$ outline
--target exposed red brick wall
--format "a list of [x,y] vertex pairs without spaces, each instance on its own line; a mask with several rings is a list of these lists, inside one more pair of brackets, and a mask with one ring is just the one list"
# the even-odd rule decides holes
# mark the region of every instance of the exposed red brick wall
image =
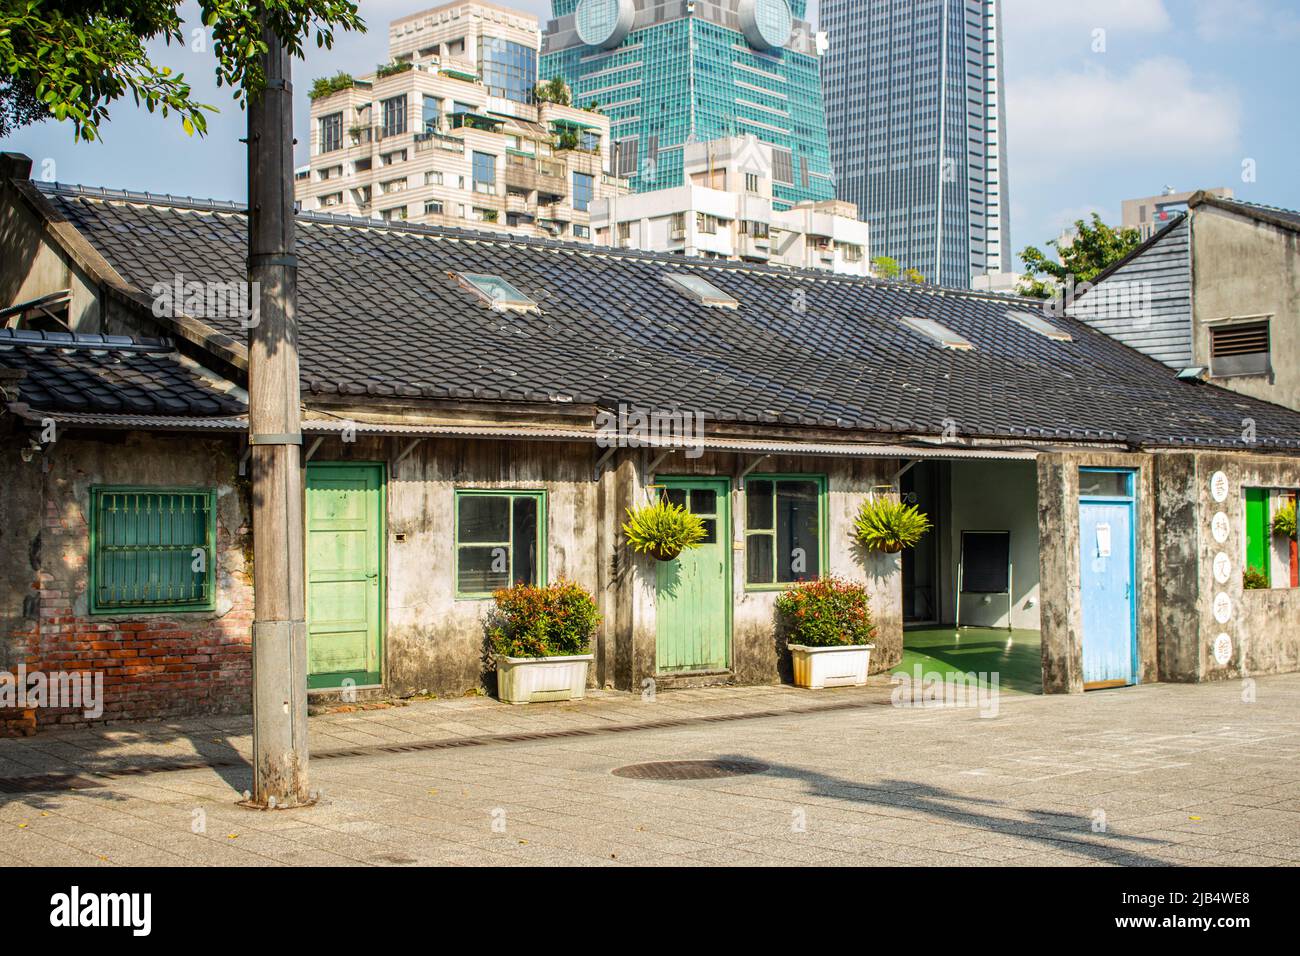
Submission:
[[[96,721],[147,720],[248,712],[251,708],[251,627],[253,610],[250,568],[246,568],[245,549],[250,541],[245,495],[230,482],[217,504],[217,549],[214,572],[218,607],[216,612],[91,615],[88,610],[89,486],[98,483],[152,484],[143,478],[126,479],[70,469],[68,474],[50,476],[44,484],[45,507],[40,529],[39,564],[32,585],[38,615],[22,630],[9,630],[11,672],[23,658],[28,671],[103,674],[103,714]],[[46,726],[91,723],[80,709],[40,708],[21,711],[0,708],[0,734],[29,734]],[[207,461],[219,472],[234,465],[205,447]],[[212,478],[194,483],[221,486],[221,482]],[[117,455],[130,459],[130,451],[118,447]],[[169,454],[185,454],[182,449],[168,450]]]

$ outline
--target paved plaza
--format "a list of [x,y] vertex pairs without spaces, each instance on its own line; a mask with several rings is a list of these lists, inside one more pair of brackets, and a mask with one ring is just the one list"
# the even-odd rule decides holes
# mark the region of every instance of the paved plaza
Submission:
[[[251,782],[249,720],[240,718],[46,732],[30,738],[0,740],[0,855],[12,865],[800,865],[1294,865],[1300,861],[1300,674],[1197,686],[1161,684],[1068,697],[1003,694],[994,717],[972,708],[893,707],[889,684],[813,693],[786,687],[720,688],[663,692],[652,698],[602,692],[580,702],[512,707],[482,698],[417,703],[312,717],[314,808],[262,813],[235,805]],[[646,779],[622,768],[652,762],[700,759],[735,763],[752,772],[704,779]]]

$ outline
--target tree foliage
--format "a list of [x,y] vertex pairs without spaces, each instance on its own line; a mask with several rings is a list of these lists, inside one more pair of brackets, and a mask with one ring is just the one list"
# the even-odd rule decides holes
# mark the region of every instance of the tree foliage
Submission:
[[570,89],[562,77],[556,76],[549,80],[537,83],[534,88],[534,97],[537,102],[551,103],[556,105],[569,106],[573,103]]
[[[216,108],[196,101],[185,75],[151,60],[145,43],[161,38],[167,45],[186,46],[187,35],[176,0],[0,0],[0,137],[31,122],[50,117],[71,123],[75,138],[90,141],[98,139],[112,103],[128,96],[151,112],[178,115],[186,133],[203,135],[207,130],[206,114]],[[260,58],[268,51],[262,24],[280,39],[290,55],[302,57],[306,40],[313,39],[318,47],[332,48],[335,30],[365,30],[354,2],[342,0],[198,0],[205,45],[209,42],[216,59],[217,86],[230,86],[241,106],[263,86]]]
[[894,258],[886,256],[875,256],[870,261],[873,275],[878,278],[887,279],[897,279],[901,276],[906,281],[913,284],[924,284],[926,280],[924,275],[917,269],[910,267],[904,270]]
[[896,279],[900,273],[900,267],[897,261],[891,257],[885,256],[879,256],[871,258],[870,262],[873,272],[878,278],[889,279]]
[[1104,223],[1099,215],[1093,212],[1090,224],[1081,219],[1074,222],[1077,234],[1072,243],[1062,250],[1057,240],[1051,240],[1046,244],[1058,250],[1061,262],[1051,259],[1035,246],[1028,247],[1020,253],[1029,281],[1020,286],[1021,295],[1045,299],[1053,299],[1071,278],[1074,284],[1090,282],[1104,270],[1127,255],[1142,242],[1137,229],[1116,229]]

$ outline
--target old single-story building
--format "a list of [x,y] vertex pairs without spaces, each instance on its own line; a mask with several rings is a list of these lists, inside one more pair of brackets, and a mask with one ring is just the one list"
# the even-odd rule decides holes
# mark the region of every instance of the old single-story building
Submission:
[[1187,210],[1076,292],[1071,314],[1186,375],[1293,409],[1300,409],[1300,212],[1215,195],[1202,190],[1189,198]]
[[[574,580],[595,595],[602,613],[591,683],[611,688],[781,681],[790,667],[772,622],[775,597],[794,580],[832,573],[867,583],[878,628],[873,671],[897,665],[913,621],[1041,633],[1042,687],[1049,693],[1154,681],[1204,681],[1300,669],[1300,587],[1244,588],[1247,500],[1251,489],[1300,489],[1300,413],[1179,376],[1176,372],[1071,317],[1045,319],[1039,302],[805,271],[302,213],[297,221],[310,686],[316,694],[460,694],[493,687],[481,624],[494,589],[512,581]],[[0,669],[91,669],[106,674],[105,720],[244,710],[248,705],[251,593],[245,328],[257,318],[238,302],[246,252],[246,214],[235,204],[34,183],[23,157],[6,156],[0,203],[0,375]],[[710,533],[702,547],[667,565],[629,551],[619,530],[626,510],[662,493],[704,517]],[[921,503],[937,525],[926,548],[900,556],[861,551],[850,532],[859,504],[875,493],[901,493]],[[81,715],[51,711],[8,715],[20,728]]]

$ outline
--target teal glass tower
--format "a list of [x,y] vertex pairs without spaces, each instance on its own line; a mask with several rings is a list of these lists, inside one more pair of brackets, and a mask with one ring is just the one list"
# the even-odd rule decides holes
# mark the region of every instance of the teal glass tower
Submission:
[[817,36],[805,20],[806,0],[552,0],[552,17],[544,34],[539,78],[562,77],[572,90],[575,105],[596,104],[611,119],[611,136],[616,148],[615,172],[630,179],[636,192],[683,186],[683,147],[688,143],[749,134],[774,147],[774,204],[781,209],[804,200],[834,199],[836,190],[830,159]]

